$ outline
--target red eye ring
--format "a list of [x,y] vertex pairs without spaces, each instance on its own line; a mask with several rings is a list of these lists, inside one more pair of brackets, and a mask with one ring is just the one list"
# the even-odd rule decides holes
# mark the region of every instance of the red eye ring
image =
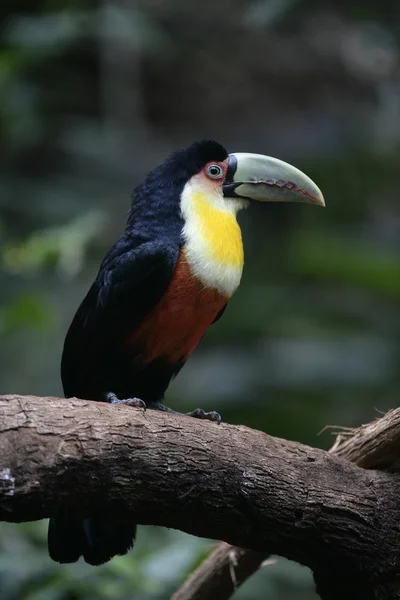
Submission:
[[224,177],[224,171],[223,167],[216,163],[212,163],[208,165],[206,170],[207,176],[211,178],[212,179],[220,179]]

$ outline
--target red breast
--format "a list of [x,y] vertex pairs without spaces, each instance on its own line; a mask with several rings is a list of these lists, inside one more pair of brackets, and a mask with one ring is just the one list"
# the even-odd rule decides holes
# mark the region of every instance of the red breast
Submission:
[[228,299],[215,289],[205,288],[193,275],[181,249],[173,277],[163,297],[128,338],[128,343],[141,351],[136,355],[145,365],[160,357],[170,364],[176,364],[182,360],[187,360],[208,328],[225,305]]

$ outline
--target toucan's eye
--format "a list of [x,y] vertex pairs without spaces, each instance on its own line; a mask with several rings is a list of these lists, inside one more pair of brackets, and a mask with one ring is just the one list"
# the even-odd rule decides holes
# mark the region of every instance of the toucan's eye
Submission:
[[223,176],[223,169],[220,165],[216,164],[210,164],[207,168],[207,175],[213,179],[217,179]]

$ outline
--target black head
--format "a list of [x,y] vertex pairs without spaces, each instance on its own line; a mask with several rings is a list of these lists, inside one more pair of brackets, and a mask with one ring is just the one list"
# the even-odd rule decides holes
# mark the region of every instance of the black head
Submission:
[[152,170],[147,176],[142,185],[135,190],[133,196],[144,189],[148,190],[151,187],[156,187],[161,182],[166,182],[175,184],[180,186],[179,195],[187,181],[193,176],[200,172],[203,167],[210,161],[223,161],[228,157],[228,153],[224,147],[215,141],[211,140],[204,140],[199,142],[194,143],[190,147],[176,151],[169,156],[162,165]]
[[209,139],[194,143],[188,148],[176,151],[167,158],[164,163],[150,172],[142,184],[135,189],[132,195],[132,204],[127,226],[138,225],[152,229],[156,226],[158,234],[162,222],[168,228],[179,219],[179,229],[182,225],[180,213],[180,198],[183,188],[190,178],[199,173],[206,164],[211,161],[224,161],[228,156],[226,149],[215,141]]
[[228,156],[226,149],[216,141],[210,140],[205,140],[192,144],[189,148],[176,151],[167,159],[161,169],[171,166],[178,171],[185,177],[185,183],[193,176],[200,172],[207,163],[213,161],[224,161]]

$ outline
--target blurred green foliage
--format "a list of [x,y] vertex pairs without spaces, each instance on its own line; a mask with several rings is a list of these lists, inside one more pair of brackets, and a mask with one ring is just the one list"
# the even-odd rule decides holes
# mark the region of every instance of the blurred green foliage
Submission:
[[[219,323],[211,329],[168,392],[168,404],[184,411],[199,405],[221,411],[226,421],[246,424],[280,436],[326,447],[333,442],[328,433],[317,436],[326,424],[357,425],[398,404],[400,385],[400,212],[398,170],[400,154],[400,41],[399,30],[400,4],[395,0],[348,3],[328,0],[262,0],[203,3],[202,9],[182,0],[161,3],[147,0],[95,0],[81,3],[74,0],[18,1],[1,5],[0,78],[0,369],[1,393],[61,394],[59,362],[65,332],[107,249],[123,229],[132,188],[172,150],[208,136],[220,140],[231,151],[264,152],[297,164],[321,186],[328,204],[325,211],[306,206],[256,206],[241,216],[247,262],[242,285]],[[115,599],[160,600],[168,597],[211,547],[210,542],[163,529],[141,527],[135,552],[96,569],[82,563],[61,566],[51,562],[46,553],[46,522],[21,525],[0,524],[0,597],[5,600],[68,600]],[[314,600],[311,573],[280,558],[251,578],[235,596],[249,600],[262,598]]]

